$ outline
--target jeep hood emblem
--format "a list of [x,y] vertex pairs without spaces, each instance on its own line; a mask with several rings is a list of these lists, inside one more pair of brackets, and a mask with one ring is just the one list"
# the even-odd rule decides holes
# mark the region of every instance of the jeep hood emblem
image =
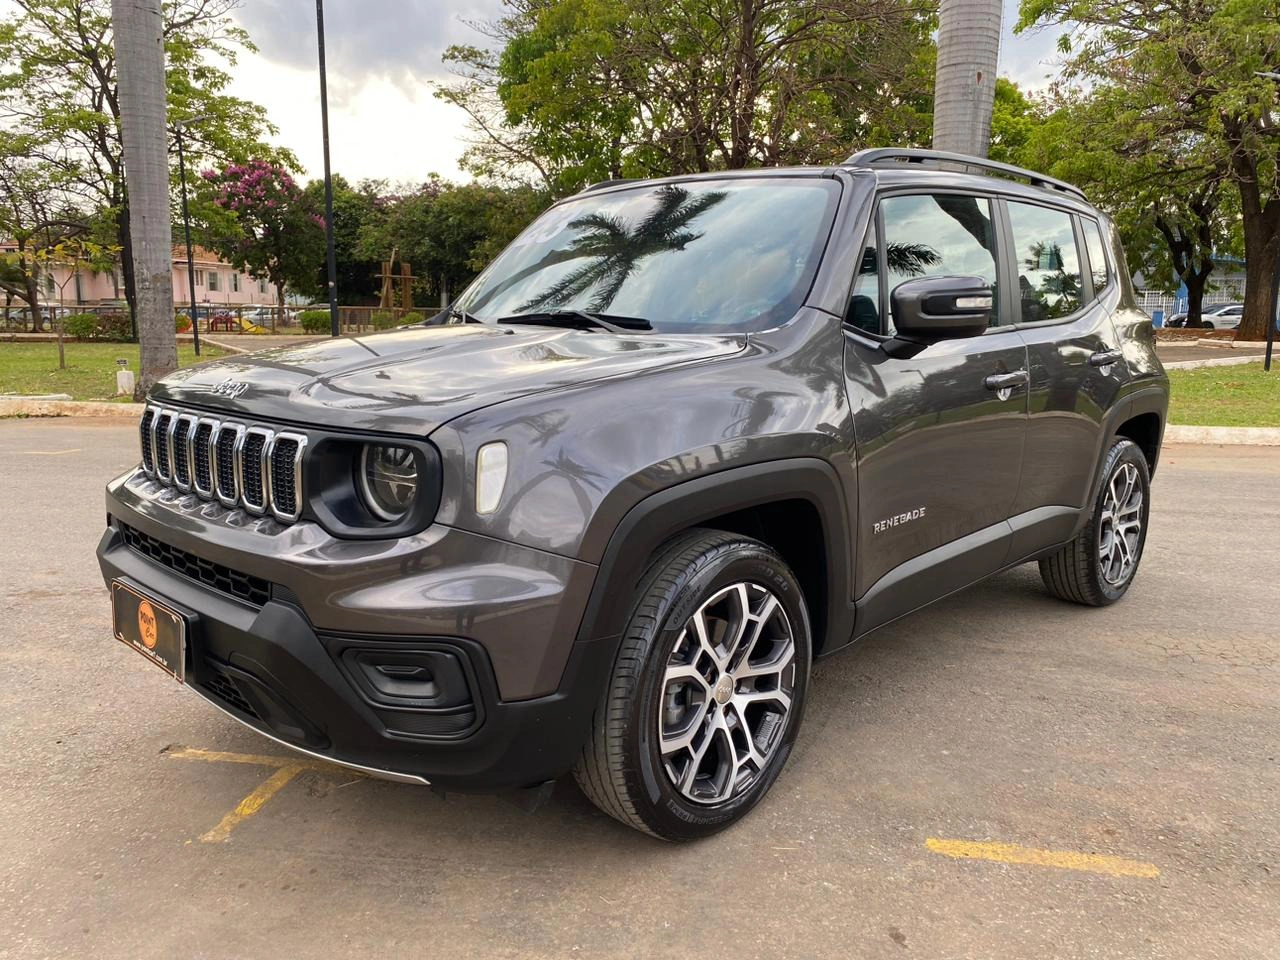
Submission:
[[248,388],[249,384],[244,381],[239,381],[228,378],[209,388],[212,394],[230,399],[236,398],[243,394]]

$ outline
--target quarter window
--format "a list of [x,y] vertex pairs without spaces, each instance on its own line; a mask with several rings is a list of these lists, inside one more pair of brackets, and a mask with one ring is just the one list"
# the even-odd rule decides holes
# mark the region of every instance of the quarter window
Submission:
[[1082,220],[1085,244],[1090,266],[1094,296],[1100,295],[1108,286],[1109,278],[1109,271],[1100,226],[1097,222],[1089,219]]
[[1079,309],[1081,304],[1081,273],[1071,214],[1065,211],[1017,202],[1007,202],[1008,211],[1018,271],[1018,282],[1022,323],[1030,323],[1066,317]]
[[[954,194],[888,196],[881,203],[883,234],[883,259],[891,305],[893,290],[904,281],[931,276],[964,276],[979,277],[995,288],[997,280],[995,245],[990,201],[984,198]],[[998,323],[997,312],[993,307],[991,325]],[[891,320],[885,333],[892,334],[893,326]]]
[[879,302],[879,253],[874,224],[869,230],[862,248],[845,318],[846,324],[874,335],[881,334]]

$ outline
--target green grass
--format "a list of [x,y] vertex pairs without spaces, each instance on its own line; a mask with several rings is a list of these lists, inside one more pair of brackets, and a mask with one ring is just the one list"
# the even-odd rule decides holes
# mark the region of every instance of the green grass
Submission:
[[1271,373],[1264,373],[1260,363],[1169,371],[1172,395],[1169,416],[1169,423],[1198,426],[1227,426],[1280,427],[1280,365],[1274,363]]
[[[67,365],[65,370],[58,368],[58,350],[56,342],[34,342],[22,343],[0,342],[0,394],[67,394],[76,400],[129,400],[115,397],[116,359],[125,357],[136,376],[139,369],[139,347],[135,344],[96,343],[66,343],[65,348]],[[197,362],[192,345],[179,345],[179,365],[185,367]],[[207,360],[226,355],[224,351],[204,344],[200,360]]]

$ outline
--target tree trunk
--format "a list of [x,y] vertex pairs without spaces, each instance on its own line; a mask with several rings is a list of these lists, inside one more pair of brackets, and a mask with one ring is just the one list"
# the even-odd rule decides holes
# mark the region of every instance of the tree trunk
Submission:
[[1246,228],[1246,279],[1243,317],[1234,339],[1245,341],[1261,341],[1266,339],[1268,323],[1276,323],[1272,295],[1276,274],[1280,269],[1280,235],[1273,232],[1270,236],[1257,238],[1250,244],[1250,231]]
[[134,399],[143,399],[157,380],[178,368],[172,284],[172,251],[166,118],[165,64],[160,0],[111,0],[122,119],[129,223],[141,362]]
[[272,314],[271,325],[272,333],[276,332],[277,324],[277,315],[282,321],[285,316],[285,285],[281,283],[276,284],[278,311]]
[[985,158],[988,154],[1002,19],[1002,0],[941,0],[940,8],[934,95],[933,148]]
[[32,319],[32,333],[40,333],[44,322],[40,305],[39,284],[35,272],[35,266],[26,258],[25,254],[20,254],[22,267],[24,275],[24,283],[27,294],[27,299],[30,306]]

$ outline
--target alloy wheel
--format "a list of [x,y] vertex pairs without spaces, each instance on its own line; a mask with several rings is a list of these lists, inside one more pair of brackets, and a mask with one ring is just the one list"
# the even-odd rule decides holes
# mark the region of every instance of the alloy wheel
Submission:
[[786,611],[777,596],[759,584],[738,582],[719,590],[699,607],[682,628],[666,665],[657,719],[662,765],[673,786],[687,799],[702,804],[720,804],[746,792],[763,772],[783,736],[792,706],[796,676],[794,633]]
[[1136,565],[1141,541],[1144,495],[1137,467],[1131,463],[1121,463],[1109,478],[1103,499],[1099,537],[1099,560],[1102,576],[1110,585],[1117,586],[1124,583],[1132,573]]

